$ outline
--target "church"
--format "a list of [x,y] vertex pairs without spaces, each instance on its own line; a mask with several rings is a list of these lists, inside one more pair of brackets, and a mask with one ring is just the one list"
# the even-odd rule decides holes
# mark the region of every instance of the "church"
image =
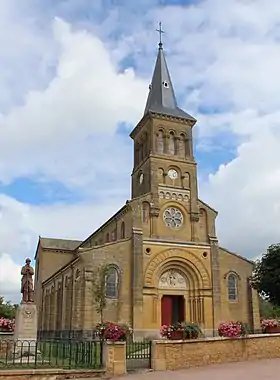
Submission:
[[104,311],[104,320],[128,324],[133,328],[136,339],[159,337],[159,331],[162,325],[183,321],[192,321],[198,323],[206,336],[216,336],[219,323],[238,320],[248,324],[251,330],[258,330],[260,322],[258,293],[250,286],[249,280],[254,267],[254,263],[220,246],[215,227],[217,211],[199,198],[197,184],[197,167],[193,151],[193,130],[197,119],[178,107],[175,93],[166,61],[162,43],[160,41],[153,75],[143,116],[130,134],[134,144],[134,162],[131,178],[131,199],[107,221],[83,241],[47,238],[39,238],[35,256],[35,294],[39,318],[39,329],[43,331],[78,331],[87,336],[101,319],[94,303],[94,278],[97,268],[105,264],[110,267],[110,273],[106,278],[106,307]]

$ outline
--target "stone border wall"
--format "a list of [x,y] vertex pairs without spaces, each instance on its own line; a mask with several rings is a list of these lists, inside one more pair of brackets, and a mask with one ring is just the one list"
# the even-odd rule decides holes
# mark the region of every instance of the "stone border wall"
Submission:
[[4,340],[13,339],[14,333],[12,332],[0,332],[0,340]]
[[178,369],[202,366],[212,364],[253,360],[275,358],[280,358],[280,334],[260,334],[256,335],[251,335],[245,338],[214,338],[183,341],[177,341],[163,340],[153,341],[152,348],[152,369],[157,371],[160,370],[174,370]]
[[[273,358],[280,358],[280,334],[260,334],[246,337],[233,339],[225,338],[213,338],[183,341],[159,340],[152,342],[152,369],[157,371],[162,370],[173,370],[200,366],[212,364]],[[0,372],[0,380],[60,380],[70,378],[78,378],[107,377],[112,377],[126,374],[126,346],[125,342],[107,342],[104,347],[103,352],[103,359],[104,369],[100,370],[73,370],[51,369],[2,370]]]

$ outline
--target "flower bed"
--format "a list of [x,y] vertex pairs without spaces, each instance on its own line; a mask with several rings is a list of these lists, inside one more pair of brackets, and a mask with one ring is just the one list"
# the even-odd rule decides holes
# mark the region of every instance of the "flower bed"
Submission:
[[247,329],[245,324],[239,321],[235,322],[224,322],[219,325],[218,330],[219,336],[223,337],[236,338],[238,337],[247,335]]
[[15,320],[13,319],[9,319],[1,317],[0,320],[0,332],[13,332],[15,327]]
[[178,339],[176,340],[185,339],[194,339],[198,338],[201,334],[202,333],[200,327],[196,324],[192,322],[184,322],[180,323],[176,323],[171,325],[163,325],[160,330],[160,333],[162,337],[173,340]]
[[132,335],[133,334],[133,330],[126,324],[118,324],[111,322],[103,322],[105,323],[101,323],[96,326],[96,331],[100,338],[101,339],[105,340],[118,341],[125,341],[129,339]]

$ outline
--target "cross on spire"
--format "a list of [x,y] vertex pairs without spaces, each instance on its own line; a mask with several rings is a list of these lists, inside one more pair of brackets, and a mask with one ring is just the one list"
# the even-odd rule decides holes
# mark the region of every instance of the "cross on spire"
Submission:
[[162,24],[163,23],[159,22],[159,29],[156,29],[156,30],[159,34],[159,48],[162,48],[162,34],[165,33],[162,29]]

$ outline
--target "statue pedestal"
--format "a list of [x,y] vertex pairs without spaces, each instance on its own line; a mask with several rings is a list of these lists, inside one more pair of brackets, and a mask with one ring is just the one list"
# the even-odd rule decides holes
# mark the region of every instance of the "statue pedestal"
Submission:
[[15,322],[14,341],[15,341],[14,346],[10,353],[13,361],[22,362],[26,361],[30,362],[35,361],[35,357],[37,356],[36,361],[41,360],[41,355],[37,348],[37,309],[35,303],[21,303],[18,309]]

